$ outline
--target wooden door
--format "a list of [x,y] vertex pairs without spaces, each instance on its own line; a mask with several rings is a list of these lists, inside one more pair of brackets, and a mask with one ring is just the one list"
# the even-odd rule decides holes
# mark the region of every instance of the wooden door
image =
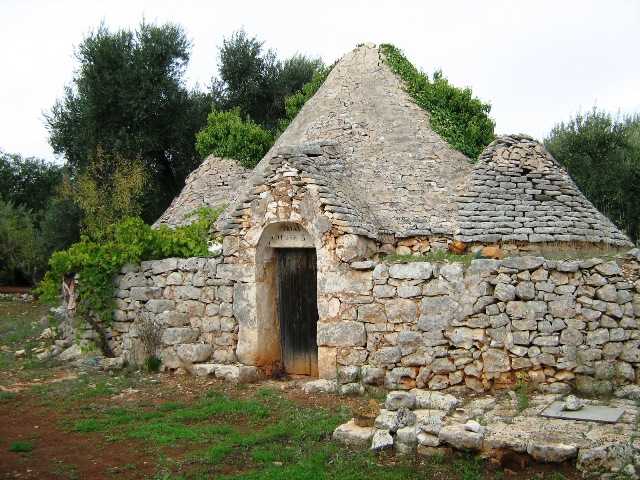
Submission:
[[278,308],[283,370],[287,373],[317,376],[318,372],[317,361],[317,343],[316,339],[318,314],[317,309],[317,302],[316,253],[314,248],[276,248],[277,268]]

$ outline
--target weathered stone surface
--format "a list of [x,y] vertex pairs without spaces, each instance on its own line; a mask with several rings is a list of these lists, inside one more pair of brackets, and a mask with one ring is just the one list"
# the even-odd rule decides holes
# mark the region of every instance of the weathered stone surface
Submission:
[[602,275],[606,276],[610,276],[619,275],[622,271],[622,269],[618,263],[614,261],[608,261],[610,262],[605,262],[595,266],[595,270]]
[[414,407],[416,400],[415,396],[412,393],[403,391],[393,391],[386,395],[385,408],[391,411],[396,411],[403,407],[406,408],[411,409]]
[[218,365],[215,371],[216,377],[234,383],[252,383],[260,380],[264,378],[264,373],[258,367],[242,365],[238,366],[234,365]]
[[534,434],[527,444],[527,452],[532,456],[534,460],[542,462],[554,462],[559,463],[576,457],[578,453],[579,445],[575,443],[568,443],[560,436],[551,435],[547,433],[541,434]]
[[319,394],[336,393],[337,386],[335,381],[328,380],[324,379],[319,379],[317,380],[311,381],[304,384],[302,388],[308,394]]
[[173,327],[165,329],[162,335],[162,342],[167,345],[171,345],[195,342],[198,337],[200,333],[198,329],[190,328]]
[[76,360],[82,357],[83,353],[80,344],[75,343],[60,353],[59,358],[63,361],[71,361]]
[[397,430],[407,427],[411,427],[416,425],[417,419],[417,415],[411,410],[407,407],[403,406],[398,409],[393,416],[393,420]]
[[215,375],[216,368],[220,366],[216,364],[200,363],[198,364],[192,365],[190,369],[191,373],[197,376],[204,377],[212,375]]
[[161,313],[167,311],[171,311],[175,307],[175,303],[171,300],[157,299],[152,299],[145,303],[145,307],[146,309],[153,313]]
[[334,430],[333,437],[334,440],[344,444],[359,447],[369,447],[372,441],[375,431],[374,427],[362,427],[358,426],[352,421],[339,426]]
[[213,346],[209,344],[195,344],[192,343],[188,344],[179,344],[176,351],[180,359],[186,362],[192,363],[203,362],[209,358],[213,352]]
[[518,299],[525,300],[532,300],[536,298],[535,283],[527,281],[519,282],[515,287],[515,292]]
[[408,427],[399,428],[396,432],[396,443],[404,444],[413,448],[416,446],[417,440],[417,433],[418,433],[416,428],[412,426],[406,426]]
[[389,431],[383,430],[376,430],[373,436],[371,445],[370,450],[380,450],[386,448],[392,447],[394,444],[394,440]]
[[384,381],[384,370],[381,368],[368,365],[361,366],[361,374],[362,382],[366,385],[381,385]]
[[485,338],[485,329],[474,329],[463,327],[455,327],[445,332],[445,337],[449,338],[453,345],[459,348],[470,349],[476,341],[480,342],[484,342]]
[[318,323],[317,340],[318,346],[361,346],[366,344],[366,331],[363,323],[352,321],[344,321],[340,322],[322,322]]
[[512,285],[504,283],[500,283],[496,285],[494,292],[495,297],[500,301],[507,302],[515,299],[516,293],[516,287]]
[[187,325],[189,322],[190,317],[189,314],[170,311],[164,311],[157,316],[157,322],[161,325],[165,325],[173,327],[181,327]]
[[156,275],[177,269],[178,259],[176,258],[167,258],[165,259],[157,260],[152,262],[151,269],[154,275]]
[[417,441],[419,446],[433,447],[437,447],[442,444],[437,435],[435,435],[423,432],[419,432],[417,436]]
[[514,269],[520,271],[528,270],[533,271],[537,269],[543,265],[545,261],[544,257],[521,256],[519,257],[509,257],[504,259],[502,263],[504,267]]
[[634,340],[625,342],[621,354],[619,355],[619,359],[627,362],[636,363],[640,363],[640,340]]
[[160,298],[162,289],[159,287],[131,287],[129,298],[133,301],[145,301],[156,298]]
[[438,437],[442,442],[446,443],[459,450],[472,451],[480,451],[482,448],[483,435],[479,433],[467,431],[463,425],[456,424],[454,425],[447,425],[440,430]]
[[629,464],[633,463],[633,450],[631,442],[628,437],[611,435],[598,441],[599,445],[580,449],[577,456],[577,468],[584,471],[601,470],[609,471],[614,469],[618,470]]
[[596,298],[606,302],[617,302],[617,291],[614,285],[610,284],[606,284],[596,290]]
[[391,278],[402,279],[420,279],[425,280],[431,278],[433,270],[431,263],[421,262],[410,262],[412,263],[400,264],[394,264],[389,267],[389,275]]
[[417,316],[417,310],[415,302],[409,299],[397,298],[399,299],[387,300],[385,303],[386,318],[393,323],[410,323],[415,322]]
[[366,295],[370,294],[373,286],[373,271],[356,271],[351,269],[344,271],[328,272],[322,275],[318,275],[318,288],[328,294],[337,293],[344,293],[356,295]]
[[416,408],[423,409],[441,410],[446,412],[450,411],[457,406],[458,400],[452,395],[418,389],[413,389],[410,393],[414,396]]
[[511,366],[510,360],[508,354],[504,350],[494,349],[488,349],[487,351],[483,352],[482,357],[484,364],[484,371],[491,373],[500,373],[509,371]]

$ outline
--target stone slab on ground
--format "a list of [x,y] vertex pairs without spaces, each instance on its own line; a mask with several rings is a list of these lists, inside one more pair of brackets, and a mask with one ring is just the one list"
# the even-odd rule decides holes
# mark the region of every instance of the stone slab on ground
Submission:
[[545,409],[541,414],[542,416],[555,418],[591,421],[609,423],[615,423],[620,420],[625,411],[621,408],[615,408],[593,405],[585,405],[578,410],[562,410],[563,401],[555,401]]
[[[507,450],[520,453],[528,453],[537,462],[561,462],[575,459],[579,470],[586,472],[595,469],[601,472],[635,471],[635,465],[640,465],[640,442],[633,444],[638,431],[638,407],[634,400],[620,398],[621,394],[608,398],[593,399],[579,410],[562,413],[578,415],[582,412],[583,419],[570,417],[556,418],[541,414],[553,404],[558,410],[566,399],[564,395],[532,392],[525,407],[519,407],[516,392],[508,392],[503,394],[463,397],[450,395],[458,404],[451,411],[415,409],[416,421],[414,427],[415,439],[410,446],[395,439],[394,446],[399,453],[413,449],[430,454],[448,448],[480,451],[483,455],[490,456],[492,451]],[[334,439],[352,445],[369,446],[370,436],[377,434],[376,446],[384,439],[389,440],[381,431],[393,436],[399,430],[394,417],[398,412],[382,409],[371,431],[362,427],[354,428],[353,421],[338,427],[334,433]],[[437,392],[422,392],[415,389],[409,393],[414,397]],[[603,417],[602,412],[615,412],[615,416]],[[599,415],[584,415],[585,408],[588,414],[595,411]],[[470,431],[471,426],[477,427],[478,431]],[[603,418],[612,420],[607,423]]]

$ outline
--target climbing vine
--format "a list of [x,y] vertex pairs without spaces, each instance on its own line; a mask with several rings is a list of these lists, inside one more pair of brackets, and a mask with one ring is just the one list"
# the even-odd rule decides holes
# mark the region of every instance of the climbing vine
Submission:
[[460,89],[450,84],[440,70],[434,72],[432,80],[412,64],[408,60],[399,49],[390,44],[380,44],[380,50],[384,55],[386,64],[402,78],[406,85],[405,89],[417,104],[431,114],[430,121],[431,127],[455,148],[471,159],[475,160],[489,143],[494,140],[495,123],[489,116],[491,106],[472,96],[472,90],[468,88]]
[[[152,228],[139,218],[126,218],[118,224],[100,241],[94,241],[85,236],[67,250],[54,253],[49,261],[50,267],[38,289],[43,301],[54,303],[59,302],[61,285],[64,279],[77,278],[77,313],[85,320],[102,336],[101,325],[108,325],[113,319],[114,295],[115,287],[112,281],[126,262],[137,263],[146,260],[154,260],[172,257],[183,257],[210,256],[210,242],[214,235],[214,223],[221,210],[202,209],[197,212],[197,220],[188,225],[172,229],[163,225],[156,229]],[[103,337],[101,348],[108,355],[106,342]]]

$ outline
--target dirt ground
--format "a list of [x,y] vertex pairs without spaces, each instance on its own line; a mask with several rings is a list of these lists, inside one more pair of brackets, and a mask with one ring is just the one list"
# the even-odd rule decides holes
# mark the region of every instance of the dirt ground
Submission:
[[[82,415],[82,409],[88,405],[103,402],[113,408],[123,407],[132,402],[154,405],[169,401],[188,402],[196,400],[206,389],[235,387],[217,380],[167,374],[157,374],[147,382],[138,382],[134,388],[124,390],[119,394],[78,400],[72,404],[75,408],[58,408],[49,401],[50,396],[40,399],[36,387],[45,383],[69,381],[77,374],[61,368],[48,372],[48,378],[27,380],[18,372],[2,372],[2,391],[11,395],[10,401],[0,403],[0,479],[44,479],[48,478],[75,479],[125,479],[160,478],[158,467],[158,450],[133,440],[112,442],[104,435],[74,432],[70,428]],[[308,407],[344,405],[352,406],[361,405],[363,399],[355,397],[339,397],[331,395],[306,395],[296,379],[279,379],[242,387],[249,396],[258,388],[269,388],[279,391],[281,397],[300,402]],[[526,469],[516,478],[529,479],[561,479],[576,480],[582,477],[571,464],[547,465],[529,463]],[[30,442],[38,445],[35,450],[28,452],[8,452],[8,445],[15,442]],[[179,457],[185,453],[178,447],[164,448],[162,453],[166,458]],[[242,472],[246,467],[242,465],[229,465],[215,475]],[[496,467],[493,474],[484,478],[508,478]],[[394,453],[381,458],[380,462],[394,462]],[[442,478],[448,478],[444,472]]]

